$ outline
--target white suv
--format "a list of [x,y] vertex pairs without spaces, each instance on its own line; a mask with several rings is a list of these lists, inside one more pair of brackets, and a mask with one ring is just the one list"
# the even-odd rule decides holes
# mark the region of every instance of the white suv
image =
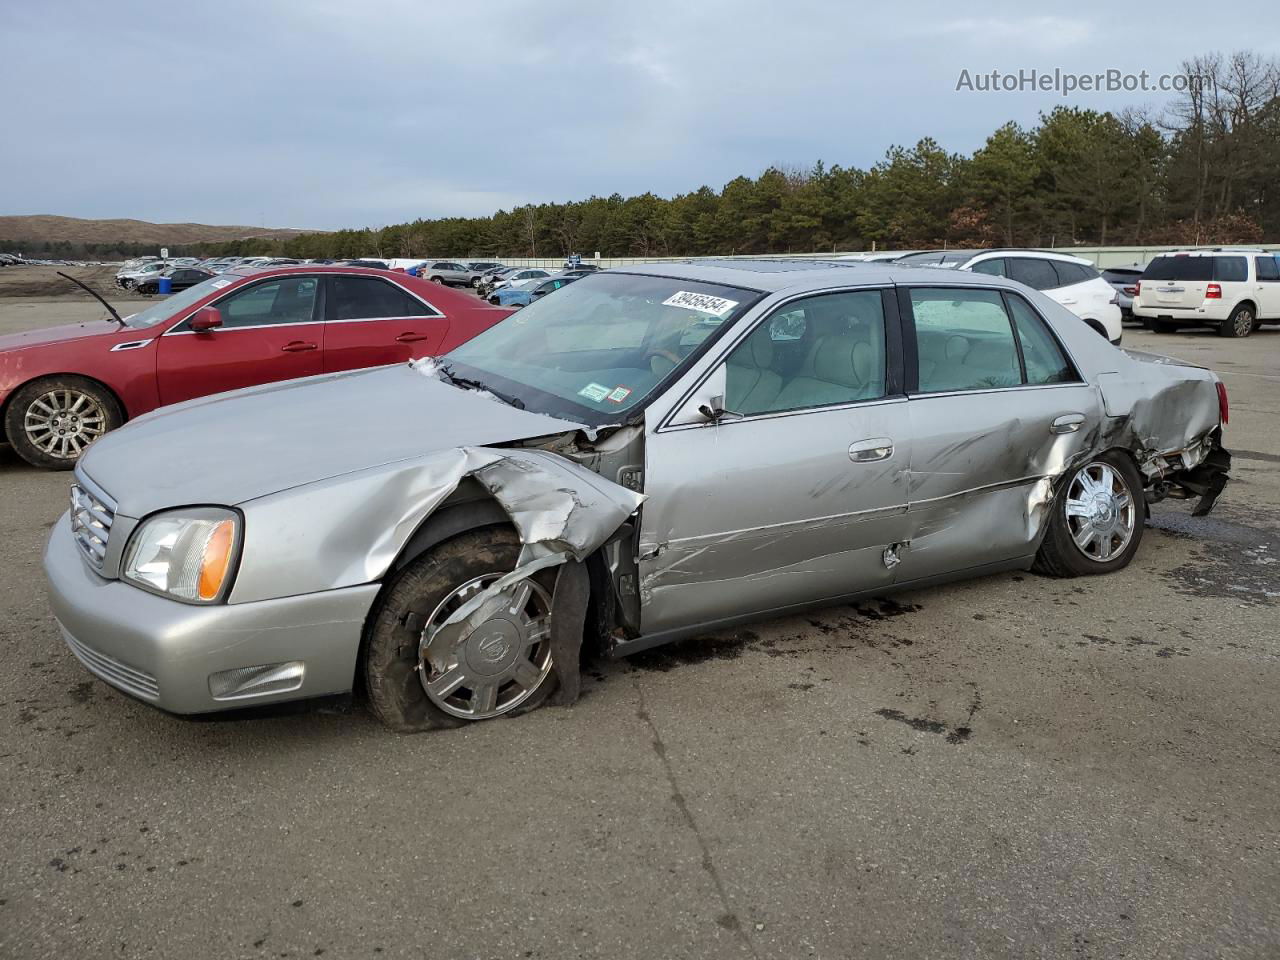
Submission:
[[1170,332],[1178,325],[1210,326],[1223,337],[1246,337],[1262,323],[1280,321],[1280,261],[1275,254],[1260,250],[1227,248],[1204,251],[1181,252],[1157,256],[1144,270],[1134,298],[1133,312],[1148,328],[1158,332]]
[[1069,255],[1028,249],[998,249],[981,251],[928,251],[901,257],[895,262],[960,269],[1012,278],[1042,292],[1072,312],[1114,345],[1120,345],[1123,330],[1121,311],[1117,303],[1117,291],[1101,275],[1090,261]]

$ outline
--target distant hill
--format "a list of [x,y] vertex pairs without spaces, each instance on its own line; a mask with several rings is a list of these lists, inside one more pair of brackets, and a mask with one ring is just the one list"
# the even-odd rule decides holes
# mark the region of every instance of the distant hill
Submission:
[[245,226],[223,226],[192,223],[154,223],[131,219],[86,219],[49,215],[0,216],[0,241],[7,241],[43,244],[68,243],[78,247],[85,244],[145,244],[155,246],[178,246],[195,243],[236,241],[249,238],[284,239],[301,233],[316,232],[298,229],[268,228]]

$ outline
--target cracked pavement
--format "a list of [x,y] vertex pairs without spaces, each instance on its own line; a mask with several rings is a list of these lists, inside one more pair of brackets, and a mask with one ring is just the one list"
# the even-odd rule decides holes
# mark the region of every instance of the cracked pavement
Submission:
[[[585,668],[579,705],[412,738],[387,734],[359,708],[332,705],[203,723],[167,717],[94,681],[62,646],[44,600],[39,550],[64,505],[69,477],[30,470],[0,446],[0,719],[0,957],[842,958],[847,957],[1273,957],[1280,953],[1280,727],[1275,708],[1280,687],[1280,329],[1235,342],[1196,332],[1160,337],[1129,328],[1126,343],[1213,365],[1231,390],[1234,479],[1210,518],[1191,519],[1186,503],[1158,504],[1134,565],[1120,576],[1070,581],[1013,573],[779,619]],[[50,309],[0,299],[0,330],[93,310],[59,300]]]

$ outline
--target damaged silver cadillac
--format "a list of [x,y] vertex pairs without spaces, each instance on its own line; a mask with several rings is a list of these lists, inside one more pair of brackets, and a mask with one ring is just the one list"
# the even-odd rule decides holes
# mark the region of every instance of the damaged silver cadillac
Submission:
[[1196,497],[1207,512],[1227,480],[1226,393],[1214,373],[1175,360],[1117,350],[1045,295],[1000,277],[877,264],[754,260],[650,265],[594,275],[526,308],[441,358],[251,388],[162,409],[98,440],[78,465],[70,512],[56,524],[44,555],[54,612],[69,647],[94,675],[172,713],[197,713],[365,689],[373,712],[394,730],[411,731],[506,715],[577,697],[583,640],[620,655],[752,618],[1015,568],[1071,577],[1123,569],[1139,547],[1148,502],[1167,496]]

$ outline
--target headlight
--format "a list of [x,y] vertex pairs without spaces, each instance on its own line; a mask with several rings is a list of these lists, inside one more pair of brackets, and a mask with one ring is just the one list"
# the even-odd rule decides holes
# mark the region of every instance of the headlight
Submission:
[[240,518],[236,512],[225,508],[202,507],[174,511],[157,515],[145,521],[134,533],[125,552],[123,578],[141,587],[188,603],[213,603],[222,599],[231,580],[240,542]]

